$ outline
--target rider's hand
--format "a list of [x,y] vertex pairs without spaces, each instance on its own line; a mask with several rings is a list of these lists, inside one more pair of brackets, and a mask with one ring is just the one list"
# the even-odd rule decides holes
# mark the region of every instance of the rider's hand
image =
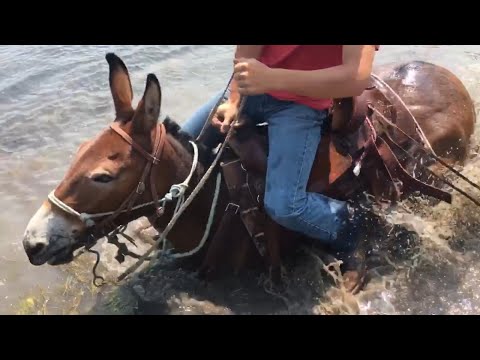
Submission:
[[226,133],[229,129],[232,122],[235,118],[237,114],[238,110],[238,105],[234,103],[227,101],[227,102],[219,106],[216,113],[212,119],[212,123],[214,127],[219,128],[222,133]]
[[[234,78],[237,90],[240,95],[251,95],[262,94],[271,90],[272,90],[273,81],[272,76],[272,69],[255,59],[250,59],[242,58],[234,60]],[[212,119],[212,125],[217,128],[219,128],[222,133],[226,133],[229,129],[238,112],[238,103],[230,101],[227,102],[219,106],[216,113]],[[233,126],[242,126],[238,123]]]
[[239,59],[235,59],[234,78],[238,87],[238,92],[242,95],[256,95],[263,94],[273,89],[274,82],[272,78],[272,69],[255,59],[248,59],[243,58]]

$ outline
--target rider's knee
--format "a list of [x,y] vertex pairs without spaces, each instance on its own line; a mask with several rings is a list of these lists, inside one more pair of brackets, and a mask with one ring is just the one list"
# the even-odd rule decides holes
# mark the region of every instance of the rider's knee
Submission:
[[286,228],[293,231],[301,231],[302,227],[302,222],[301,217],[305,207],[300,204],[289,201],[288,197],[283,194],[274,194],[267,192],[265,197],[264,204],[265,211],[272,220]]

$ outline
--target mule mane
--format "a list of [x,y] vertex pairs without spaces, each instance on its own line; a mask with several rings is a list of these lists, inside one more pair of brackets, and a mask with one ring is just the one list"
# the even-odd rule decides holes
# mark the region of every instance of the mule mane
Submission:
[[177,122],[167,115],[163,122],[167,134],[171,135],[174,139],[178,141],[184,150],[193,155],[194,151],[190,141],[194,142],[197,145],[198,149],[199,162],[204,166],[208,166],[212,160],[212,149],[208,147],[204,144],[198,141],[189,134],[181,129]]

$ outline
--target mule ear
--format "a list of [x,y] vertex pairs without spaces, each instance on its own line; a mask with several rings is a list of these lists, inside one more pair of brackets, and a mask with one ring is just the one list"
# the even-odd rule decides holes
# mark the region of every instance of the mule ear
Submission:
[[160,113],[162,94],[160,84],[157,78],[154,74],[149,74],[147,77],[146,86],[143,97],[139,103],[133,119],[134,132],[145,133],[149,133],[157,124]]
[[132,87],[127,67],[119,57],[113,53],[107,53],[106,58],[109,65],[109,83],[114,103],[117,120],[125,121],[131,118],[133,111],[132,105],[133,95]]

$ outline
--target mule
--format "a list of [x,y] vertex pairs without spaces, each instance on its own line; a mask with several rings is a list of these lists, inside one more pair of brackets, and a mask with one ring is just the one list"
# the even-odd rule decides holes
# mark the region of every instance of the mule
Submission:
[[[161,233],[175,212],[176,202],[166,202],[162,208],[159,199],[169,192],[173,185],[182,183],[191,175],[187,195],[196,185],[212,162],[216,152],[181,131],[180,126],[168,117],[163,122],[159,122],[162,97],[161,87],[156,75],[148,74],[143,96],[135,110],[132,105],[133,92],[127,67],[119,57],[110,53],[106,57],[109,67],[109,83],[115,109],[115,117],[112,124],[95,137],[81,144],[69,169],[60,183],[29,221],[24,234],[23,246],[31,264],[38,266],[46,264],[54,266],[71,262],[77,249],[94,243],[117,228],[143,216]],[[465,162],[476,118],[473,102],[460,80],[448,70],[433,64],[417,62],[385,66],[380,69],[370,88],[357,98],[336,99],[331,112],[331,125],[319,147],[308,189],[347,201],[363,191],[373,193],[379,201],[386,199],[392,201],[407,197],[416,191],[449,202],[451,194],[416,179],[408,171],[420,156],[427,157],[429,150],[452,164]],[[261,205],[262,185],[268,148],[261,129],[249,126],[245,119],[245,126],[231,140],[222,161],[167,236],[175,253],[185,253],[197,249],[190,259],[206,273],[236,272],[255,267],[279,268],[283,258],[301,244],[297,234],[289,232],[266,218]],[[233,188],[252,190],[255,196],[247,202],[244,193],[232,192]],[[253,203],[255,217],[242,216]],[[208,236],[200,243],[208,222],[209,228]],[[244,172],[231,177],[228,172]],[[229,169],[228,164],[241,164]],[[198,164],[193,163],[198,155]]]

